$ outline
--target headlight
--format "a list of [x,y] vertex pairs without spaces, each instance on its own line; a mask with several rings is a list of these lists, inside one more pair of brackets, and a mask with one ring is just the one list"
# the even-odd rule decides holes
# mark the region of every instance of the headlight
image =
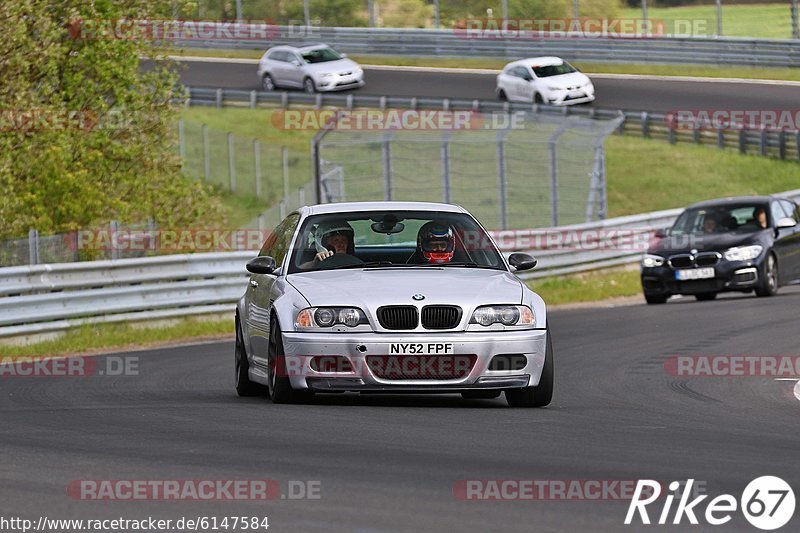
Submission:
[[531,308],[527,306],[517,305],[493,305],[478,307],[474,312],[469,324],[477,324],[488,327],[498,322],[504,326],[531,326],[535,324],[535,315]]
[[759,245],[750,245],[752,246],[737,247],[731,248],[724,252],[724,258],[729,261],[745,261],[754,259],[759,256],[763,249],[763,247]]
[[324,73],[320,75],[322,79],[323,78],[329,78],[335,76],[335,74],[333,73]]
[[360,309],[351,307],[321,307],[317,308],[307,308],[300,311],[295,320],[295,327],[299,330],[310,330],[331,328],[335,326],[340,326],[355,327],[364,324],[369,324],[367,317]]
[[663,265],[665,261],[663,257],[657,255],[649,254],[644,254],[643,258],[641,263],[643,267],[648,268],[658,267]]
[[560,87],[556,87],[545,84],[546,88],[551,91],[562,91],[567,89],[565,89]]

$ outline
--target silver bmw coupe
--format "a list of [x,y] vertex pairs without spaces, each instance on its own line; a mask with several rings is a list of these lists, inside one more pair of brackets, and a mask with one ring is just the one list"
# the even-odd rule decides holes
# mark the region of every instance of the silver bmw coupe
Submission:
[[270,234],[257,257],[248,263],[249,286],[236,307],[235,386],[241,396],[266,393],[274,403],[304,402],[321,393],[361,392],[412,393],[459,393],[466,398],[498,398],[502,392],[512,407],[540,407],[550,404],[553,390],[553,352],[544,301],[513,273],[535,267],[536,260],[527,254],[513,253],[506,260],[489,235],[471,213],[456,205],[412,202],[360,202],[305,206],[288,215]]

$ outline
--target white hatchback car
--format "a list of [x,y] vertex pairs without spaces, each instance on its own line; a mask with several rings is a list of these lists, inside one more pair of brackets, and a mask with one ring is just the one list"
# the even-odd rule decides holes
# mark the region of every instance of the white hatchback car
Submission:
[[595,89],[590,79],[567,62],[557,57],[536,57],[508,63],[497,77],[496,95],[502,100],[560,105],[567,105],[591,102],[595,99]]
[[364,86],[364,71],[358,64],[325,44],[317,43],[305,43],[305,44],[277,46],[268,50],[260,60],[257,73],[263,90],[272,91],[278,88],[297,88],[309,93],[345,90]]

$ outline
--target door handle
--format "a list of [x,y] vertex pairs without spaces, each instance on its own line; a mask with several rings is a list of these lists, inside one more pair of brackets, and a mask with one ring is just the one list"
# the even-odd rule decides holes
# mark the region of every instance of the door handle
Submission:
[[259,286],[258,282],[255,280],[250,280],[249,283],[251,287],[256,288]]

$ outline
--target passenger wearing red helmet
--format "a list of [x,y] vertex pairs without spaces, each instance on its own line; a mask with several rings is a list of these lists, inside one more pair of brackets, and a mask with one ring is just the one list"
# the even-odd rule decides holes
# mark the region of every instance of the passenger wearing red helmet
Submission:
[[431,221],[424,224],[418,232],[416,256],[421,256],[422,262],[438,264],[449,263],[453,257],[455,246],[455,236],[451,227],[447,224],[435,221]]

